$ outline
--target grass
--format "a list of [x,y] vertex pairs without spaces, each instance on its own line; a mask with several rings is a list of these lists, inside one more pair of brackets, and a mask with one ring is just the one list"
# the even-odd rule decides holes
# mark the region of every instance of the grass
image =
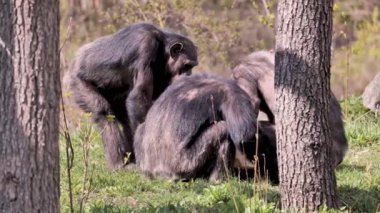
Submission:
[[[83,198],[83,212],[261,212],[278,212],[279,193],[277,186],[272,186],[264,181],[257,183],[246,181],[241,181],[237,178],[230,178],[226,181],[219,183],[213,183],[203,180],[199,180],[188,182],[174,182],[160,179],[152,180],[145,177],[136,171],[109,172],[105,167],[101,141],[95,128],[90,123],[85,115],[85,120],[76,132],[71,133],[74,152],[74,162],[72,172],[72,180],[74,209],[77,213],[80,209],[80,202]],[[380,117],[366,110],[361,104],[360,98],[352,97],[342,102],[342,108],[345,113],[346,133],[349,139],[349,150],[344,161],[337,169],[338,192],[345,207],[339,211],[323,210],[319,212],[380,212]],[[62,138],[60,146],[61,150],[61,206],[62,212],[70,212],[66,164],[65,143]],[[86,174],[88,178],[84,182],[83,178]],[[86,161],[88,166],[83,166]],[[87,149],[88,155],[84,154]],[[86,183],[85,188],[82,183]]]

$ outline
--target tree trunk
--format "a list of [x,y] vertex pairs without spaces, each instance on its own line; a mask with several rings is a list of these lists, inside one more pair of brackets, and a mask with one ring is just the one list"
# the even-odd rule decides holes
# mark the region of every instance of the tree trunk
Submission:
[[334,208],[338,207],[338,199],[336,189],[336,179],[330,154],[331,150],[331,140],[328,119],[328,114],[330,98],[330,69],[332,26],[332,11],[333,1],[325,0],[280,0],[278,5],[276,41],[276,64],[275,81],[277,108],[276,113],[276,129],[277,135],[281,201],[283,209],[299,209],[309,211],[316,210],[323,205]]
[[59,18],[59,4],[57,0],[42,1],[0,0],[0,117],[0,212],[59,212],[59,148],[58,144],[59,128]]

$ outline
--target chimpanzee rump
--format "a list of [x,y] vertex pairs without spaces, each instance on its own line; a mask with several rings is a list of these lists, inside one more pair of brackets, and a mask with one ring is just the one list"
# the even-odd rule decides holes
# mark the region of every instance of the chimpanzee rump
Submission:
[[174,33],[163,31],[148,23],[138,23],[124,28],[113,34],[105,36],[83,46],[77,51],[76,56],[69,72],[69,85],[75,101],[83,111],[90,112],[101,131],[107,164],[112,169],[120,169],[124,164],[124,158],[127,152],[133,152],[132,141],[134,132],[138,125],[142,123],[148,110],[152,103],[166,88],[176,76],[183,74],[190,74],[193,67],[197,65],[197,49],[193,42],[185,37]]
[[255,140],[257,111],[250,103],[250,99],[233,80],[228,80],[208,74],[199,74],[191,76],[186,76],[173,83],[155,102],[147,114],[145,122],[139,126],[135,134],[134,144],[136,163],[145,174],[151,177],[161,177],[175,180],[201,178],[207,178],[211,180],[223,179],[232,168],[235,160],[235,151],[239,151],[240,142]]
[[[274,57],[274,52],[270,51],[257,51],[242,59],[241,63],[233,69],[233,77],[237,80],[243,81],[242,79],[248,82],[252,82],[252,85],[244,90],[249,94],[258,94],[261,99],[260,106],[260,110],[267,114],[270,122],[274,123],[275,100],[274,87],[274,72],[275,66]],[[338,166],[343,159],[348,146],[347,140],[345,134],[340,105],[334,95],[331,92],[330,109],[328,120],[332,129],[331,133],[332,139],[332,157],[333,165]]]

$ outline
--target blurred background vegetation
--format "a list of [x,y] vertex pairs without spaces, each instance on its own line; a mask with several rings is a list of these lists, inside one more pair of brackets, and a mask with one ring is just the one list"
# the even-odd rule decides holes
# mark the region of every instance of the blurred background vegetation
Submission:
[[[152,1],[146,0],[70,0],[61,2],[61,41],[67,41],[62,50],[62,69],[67,69],[69,63],[78,47],[100,36],[114,32],[123,26],[136,22],[147,21],[190,37],[199,47],[200,64],[194,71],[211,71],[223,74],[228,74],[230,69],[239,62],[239,58],[259,49],[269,49],[274,48],[274,40],[276,7],[277,1],[273,0],[156,0]],[[353,0],[336,0],[334,7],[333,47],[332,86],[337,97],[341,98],[351,95],[360,95],[364,88],[380,69],[379,61],[380,57],[380,17],[379,13],[380,1],[376,0],[357,1]]]

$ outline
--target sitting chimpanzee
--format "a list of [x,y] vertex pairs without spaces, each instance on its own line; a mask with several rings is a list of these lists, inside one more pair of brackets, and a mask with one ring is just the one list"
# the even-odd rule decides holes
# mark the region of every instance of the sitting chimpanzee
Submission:
[[[270,122],[274,124],[275,97],[274,88],[274,71],[275,67],[274,56],[274,51],[259,51],[253,53],[242,59],[241,63],[234,68],[233,72],[233,76],[239,83],[248,95],[253,96],[253,100],[256,101],[256,96],[260,96],[260,110],[267,114]],[[340,105],[334,95],[331,93],[330,108],[328,120],[332,129],[331,133],[332,135],[332,160],[334,166],[338,166],[343,159],[348,146],[347,140],[345,134]]]
[[197,74],[181,78],[173,83],[155,102],[147,114],[145,122],[140,125],[135,133],[134,146],[137,166],[149,177],[161,177],[176,180],[203,178],[214,180],[222,179],[232,170],[234,163],[240,167],[252,168],[252,164],[244,156],[241,152],[241,143],[251,143],[255,141],[257,115],[259,110],[251,104],[251,100],[235,81],[208,74]]
[[143,122],[146,114],[152,103],[166,88],[176,76],[183,74],[190,74],[193,67],[197,65],[197,49],[193,42],[187,38],[178,34],[161,30],[151,24],[145,23],[140,23],[125,27],[113,34],[105,36],[83,46],[77,51],[76,56],[69,72],[69,85],[76,103],[86,112],[90,112],[101,131],[107,164],[112,169],[118,169],[124,166],[124,159],[128,152],[133,152],[132,141],[134,132],[138,125]]

